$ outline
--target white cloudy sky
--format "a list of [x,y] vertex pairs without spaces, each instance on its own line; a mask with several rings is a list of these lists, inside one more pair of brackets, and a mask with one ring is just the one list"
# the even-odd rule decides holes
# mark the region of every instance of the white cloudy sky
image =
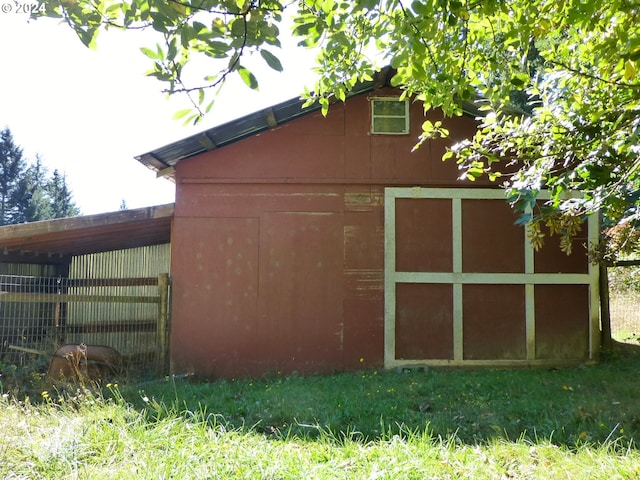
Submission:
[[284,61],[285,74],[266,71],[259,78],[262,86],[257,94],[237,84],[226,88],[209,116],[199,126],[183,126],[182,121],[172,119],[173,113],[189,106],[186,99],[177,97],[170,100],[160,91],[165,86],[143,74],[152,64],[139,50],[139,46],[149,46],[150,39],[139,32],[108,32],[99,37],[97,51],[86,49],[67,26],[49,18],[27,23],[24,15],[0,13],[0,129],[8,126],[29,159],[40,153],[46,168],[65,173],[76,203],[84,215],[118,210],[123,200],[130,209],[173,202],[175,185],[164,179],[157,179],[154,173],[136,161],[133,157],[242,115],[296,96],[311,79],[308,74],[314,55],[306,51],[289,53]]

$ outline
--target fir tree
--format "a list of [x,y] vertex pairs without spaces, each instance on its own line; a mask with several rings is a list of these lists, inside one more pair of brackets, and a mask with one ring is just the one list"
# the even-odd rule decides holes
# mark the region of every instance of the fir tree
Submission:
[[19,182],[16,200],[16,215],[14,219],[15,223],[22,223],[35,221],[52,218],[53,214],[52,206],[46,189],[47,179],[47,170],[43,165],[40,157],[36,154],[36,162],[28,167]]
[[59,218],[70,217],[79,215],[80,211],[73,201],[71,192],[68,187],[66,180],[66,176],[62,174],[56,169],[53,174],[47,185],[47,190],[50,202],[51,211],[52,213],[50,218]]
[[23,150],[15,144],[14,140],[9,128],[5,127],[0,133],[0,225],[5,225],[19,222],[19,211],[18,200],[21,194],[20,189],[21,180],[24,175],[27,168],[26,162],[23,156]]
[[22,148],[15,144],[10,129],[6,128],[0,132],[0,225],[15,224],[57,218],[75,216],[80,214],[80,210],[73,201],[72,194],[67,184],[65,175],[55,170],[50,178],[47,169],[43,166],[41,158],[37,155],[35,163],[31,163],[24,157]]

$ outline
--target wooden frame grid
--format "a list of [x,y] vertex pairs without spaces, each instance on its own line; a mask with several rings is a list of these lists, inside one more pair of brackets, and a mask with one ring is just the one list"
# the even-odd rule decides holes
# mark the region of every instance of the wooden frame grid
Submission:
[[[418,187],[408,188],[386,187],[385,192],[384,214],[385,234],[385,264],[384,271],[385,293],[385,351],[384,360],[386,368],[391,368],[416,365],[435,366],[480,366],[557,365],[561,363],[577,363],[579,359],[568,361],[536,358],[535,286],[548,284],[585,285],[589,286],[589,360],[597,360],[600,343],[599,292],[599,267],[590,264],[588,273],[535,273],[534,250],[529,238],[524,234],[525,273],[463,273],[462,256],[462,202],[467,199],[482,200],[505,199],[504,190],[490,189],[425,188]],[[526,359],[500,360],[474,360],[464,359],[463,344],[463,286],[467,284],[515,284],[524,285],[525,291]],[[396,287],[397,283],[428,283],[451,284],[453,289],[453,359],[436,359],[408,360],[396,359]],[[398,199],[449,199],[452,203],[452,219],[453,267],[451,272],[396,272],[396,200]],[[597,214],[588,218],[588,237],[589,249],[598,243],[599,227]],[[541,192],[539,199],[549,199],[548,193]]]

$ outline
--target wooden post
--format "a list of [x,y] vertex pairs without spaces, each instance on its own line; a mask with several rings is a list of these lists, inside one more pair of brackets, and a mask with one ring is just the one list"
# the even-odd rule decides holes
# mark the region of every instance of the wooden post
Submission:
[[157,370],[159,375],[163,375],[167,373],[167,364],[169,345],[168,327],[169,313],[169,276],[166,272],[158,275],[158,286],[159,302],[157,328],[158,350]]
[[600,269],[599,276],[600,303],[602,336],[602,347],[604,351],[611,351],[612,346],[611,323],[609,301],[610,300],[609,293],[608,270],[606,265],[601,264],[599,268]]

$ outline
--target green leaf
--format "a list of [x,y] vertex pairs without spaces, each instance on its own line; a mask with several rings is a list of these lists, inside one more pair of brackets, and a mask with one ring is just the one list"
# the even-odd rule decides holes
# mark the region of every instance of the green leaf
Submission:
[[160,60],[163,58],[162,57],[158,55],[156,51],[153,50],[146,47],[141,47],[140,49],[143,54],[152,59],[156,60]]
[[192,113],[192,109],[188,108],[187,109],[183,109],[178,111],[174,113],[173,118],[175,120],[181,119],[182,118]]
[[231,34],[236,37],[242,37],[245,35],[246,29],[246,22],[244,17],[238,17],[238,18],[234,20],[231,24]]
[[260,53],[262,57],[271,68],[276,71],[281,72],[283,71],[283,67],[279,59],[267,50],[261,49]]
[[226,58],[231,47],[226,43],[219,41],[207,41],[206,47],[205,54],[212,58]]
[[628,81],[631,81],[635,79],[636,74],[636,70],[635,63],[631,60],[627,60],[625,63],[624,79]]
[[511,84],[517,88],[521,88],[529,82],[529,77],[530,76],[525,73],[516,73],[516,74],[512,76],[511,81],[510,79]]
[[238,73],[245,84],[250,88],[254,90],[258,90],[258,82],[255,76],[246,68],[240,65],[237,69]]
[[97,28],[89,27],[76,27],[76,32],[83,44],[87,47],[92,50],[96,50],[96,40],[98,32]]
[[148,57],[155,60],[161,60],[159,61],[165,60],[165,54],[163,50],[161,43],[157,43],[156,46],[156,50],[154,51],[151,49],[144,47],[143,46],[140,50]]

